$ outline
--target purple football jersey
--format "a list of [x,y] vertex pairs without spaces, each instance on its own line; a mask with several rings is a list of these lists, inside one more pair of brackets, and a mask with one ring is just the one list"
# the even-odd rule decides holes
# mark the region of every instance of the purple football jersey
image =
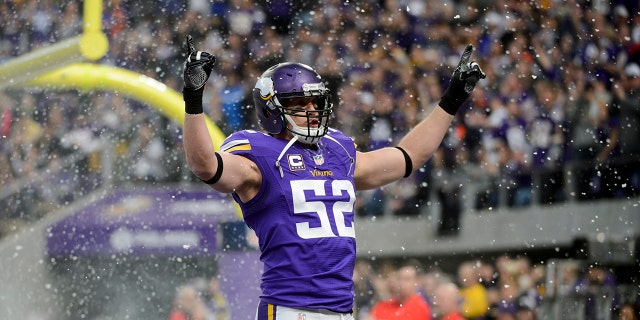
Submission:
[[289,141],[273,137],[261,132],[247,130],[234,133],[225,140],[220,150],[247,157],[257,164],[262,174],[262,184],[258,193],[252,200],[244,203],[234,194],[234,199],[239,203],[246,223],[258,236],[264,270],[261,286],[261,300],[271,304],[301,308],[326,309],[338,312],[348,312],[352,310],[354,298],[352,277],[356,254],[354,219],[355,188],[353,179],[355,167],[355,145],[353,140],[336,130],[331,129],[314,148],[297,143],[287,146]]

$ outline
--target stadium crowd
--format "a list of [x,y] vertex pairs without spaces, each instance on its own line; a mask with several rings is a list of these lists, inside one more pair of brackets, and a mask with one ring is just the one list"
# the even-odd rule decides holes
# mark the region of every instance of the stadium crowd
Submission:
[[[362,320],[392,320],[396,319],[445,320],[479,319],[486,320],[525,320],[548,319],[587,320],[607,319],[614,320],[640,320],[640,291],[637,285],[618,278],[611,269],[603,265],[578,259],[559,259],[542,262],[535,262],[525,255],[510,255],[504,254],[492,258],[463,260],[444,267],[409,258],[400,260],[388,259],[373,260],[364,258],[357,260],[353,276],[355,292],[354,318]],[[227,293],[220,287],[221,281],[229,281],[222,275],[208,279],[195,278],[177,287],[171,312],[167,316],[168,320],[187,319],[231,319]],[[245,306],[246,315],[253,313],[253,306]]]
[[[319,72],[335,94],[337,113],[333,124],[352,136],[362,151],[391,145],[437,104],[462,46],[471,43],[476,49],[475,55],[487,74],[457,118],[437,155],[412,177],[377,190],[361,193],[357,205],[360,216],[419,215],[430,201],[439,202],[450,217],[442,221],[444,233],[457,229],[457,216],[463,210],[550,204],[566,201],[636,196],[640,189],[640,7],[636,1],[512,1],[456,0],[428,2],[405,0],[343,2],[332,0],[316,4],[285,1],[244,1],[163,0],[150,7],[136,1],[104,0],[103,29],[109,39],[109,52],[98,62],[140,72],[180,92],[185,34],[190,34],[219,60],[205,92],[205,111],[226,134],[240,128],[255,127],[250,93],[258,74],[276,62],[291,60],[309,64]],[[112,182],[165,182],[194,180],[184,168],[179,127],[150,108],[115,92],[50,91],[45,88],[8,88],[0,90],[0,183],[8,187],[0,196],[3,207],[10,208],[1,218],[10,229],[91,191],[106,179]],[[81,1],[17,0],[0,2],[0,63],[82,32]],[[116,165],[105,175],[104,149]],[[464,194],[471,194],[470,205],[463,202]]]
[[[556,264],[535,264],[525,257],[511,257],[503,254],[492,261],[476,260],[464,261],[450,271],[435,267],[426,268],[417,260],[405,260],[399,265],[386,262],[375,266],[365,260],[359,260],[354,275],[356,286],[356,309],[359,319],[379,320],[384,319],[516,319],[520,320],[547,319],[638,319],[640,312],[640,302],[636,286],[627,291],[616,289],[619,281],[606,267],[574,260],[565,260]],[[379,316],[382,305],[398,305],[407,301],[403,292],[411,292],[411,296],[417,296],[426,303],[431,317],[408,317]],[[403,277],[412,281],[402,282]],[[410,315],[410,311],[405,310],[405,315]]]

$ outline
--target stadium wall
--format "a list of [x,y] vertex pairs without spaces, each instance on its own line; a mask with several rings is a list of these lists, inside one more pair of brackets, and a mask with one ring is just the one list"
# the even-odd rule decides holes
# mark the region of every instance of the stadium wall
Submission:
[[[392,256],[461,255],[477,252],[499,252],[519,250],[532,250],[564,248],[573,246],[576,239],[594,243],[625,244],[631,242],[640,235],[640,198],[626,200],[614,200],[587,202],[575,202],[550,206],[536,206],[516,210],[466,211],[461,218],[459,235],[454,236],[438,237],[436,231],[439,220],[438,210],[428,210],[429,214],[420,217],[399,219],[387,218],[357,221],[358,255],[362,257],[371,256]],[[611,259],[622,259],[625,257],[612,256]]]

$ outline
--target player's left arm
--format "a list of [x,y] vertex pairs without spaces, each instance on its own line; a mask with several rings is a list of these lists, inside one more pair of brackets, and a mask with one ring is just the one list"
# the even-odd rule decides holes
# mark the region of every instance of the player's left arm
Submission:
[[354,178],[356,186],[359,190],[373,189],[410,175],[416,169],[422,166],[433,154],[438,148],[459,108],[470,95],[479,79],[487,77],[476,62],[468,62],[474,48],[469,44],[465,49],[458,65],[454,71],[450,82],[437,107],[423,120],[410,131],[399,143],[397,147],[389,147],[369,152],[358,152],[356,158],[356,166]]
[[422,121],[404,137],[398,145],[406,154],[407,159],[401,150],[396,147],[388,147],[368,152],[358,152],[356,156],[355,182],[357,190],[364,190],[376,188],[387,184],[406,176],[411,173],[429,159],[439,146],[454,116],[447,113],[441,108],[436,108]]

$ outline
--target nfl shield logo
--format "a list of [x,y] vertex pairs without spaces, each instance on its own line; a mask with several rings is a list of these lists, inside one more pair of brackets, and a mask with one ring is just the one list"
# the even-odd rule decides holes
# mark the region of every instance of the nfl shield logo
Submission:
[[299,313],[298,316],[297,320],[304,320],[306,319],[306,315],[303,313]]
[[317,154],[319,155],[314,155],[314,157],[313,158],[316,165],[320,165],[324,164],[324,159],[322,154]]

